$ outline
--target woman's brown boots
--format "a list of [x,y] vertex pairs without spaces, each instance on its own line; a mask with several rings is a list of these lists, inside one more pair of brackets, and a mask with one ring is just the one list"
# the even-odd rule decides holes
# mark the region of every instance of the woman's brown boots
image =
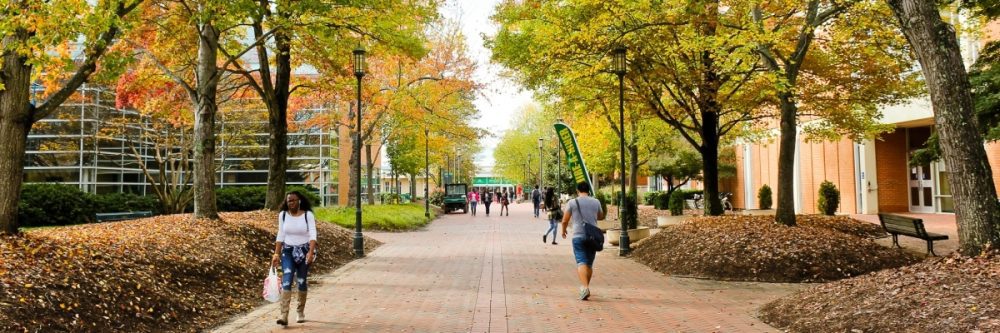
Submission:
[[[276,323],[283,326],[288,326],[288,315],[290,311],[290,305],[292,293],[291,291],[282,291],[280,299],[280,313]],[[307,298],[307,291],[297,291],[297,323],[303,323],[306,321],[304,313],[305,305]]]
[[283,326],[287,326],[288,322],[288,315],[290,308],[290,303],[292,292],[283,290],[280,295],[280,299],[279,303],[280,305],[280,313],[276,323]]
[[307,298],[307,291],[302,291],[298,291],[297,314],[297,323],[303,323],[306,321],[304,313],[305,305]]

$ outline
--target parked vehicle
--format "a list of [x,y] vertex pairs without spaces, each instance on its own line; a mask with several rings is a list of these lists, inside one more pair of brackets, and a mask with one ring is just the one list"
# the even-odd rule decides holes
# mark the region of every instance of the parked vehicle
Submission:
[[455,184],[445,184],[445,194],[443,203],[443,207],[445,214],[455,211],[460,209],[464,215],[468,211],[467,188],[467,184],[461,183]]

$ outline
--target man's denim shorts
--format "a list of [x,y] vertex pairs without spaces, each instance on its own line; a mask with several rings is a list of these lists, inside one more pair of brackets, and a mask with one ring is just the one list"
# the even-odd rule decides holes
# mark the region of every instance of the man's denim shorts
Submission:
[[587,248],[584,244],[584,238],[580,237],[576,237],[572,239],[573,250],[575,258],[577,265],[586,265],[592,267],[596,256],[596,251]]

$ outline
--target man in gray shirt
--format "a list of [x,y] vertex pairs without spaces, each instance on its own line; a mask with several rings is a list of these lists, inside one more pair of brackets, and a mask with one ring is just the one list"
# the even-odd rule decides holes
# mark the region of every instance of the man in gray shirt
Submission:
[[605,213],[601,207],[600,201],[590,196],[591,188],[588,182],[577,183],[578,197],[570,201],[562,219],[562,238],[567,239],[569,222],[573,222],[573,233],[572,242],[578,275],[581,283],[579,300],[587,300],[590,295],[589,285],[593,274],[592,266],[596,255],[596,250],[586,245],[585,238],[584,223],[597,225],[596,221],[605,219]]

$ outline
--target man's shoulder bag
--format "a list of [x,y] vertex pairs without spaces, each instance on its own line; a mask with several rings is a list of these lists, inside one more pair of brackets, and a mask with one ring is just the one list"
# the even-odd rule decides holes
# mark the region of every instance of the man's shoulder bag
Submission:
[[603,250],[603,246],[605,241],[603,232],[596,225],[596,220],[594,224],[588,223],[584,219],[583,221],[582,211],[579,206],[579,201],[575,199],[578,212],[580,214],[580,218],[583,222],[584,228],[584,238],[588,247],[598,252]]

